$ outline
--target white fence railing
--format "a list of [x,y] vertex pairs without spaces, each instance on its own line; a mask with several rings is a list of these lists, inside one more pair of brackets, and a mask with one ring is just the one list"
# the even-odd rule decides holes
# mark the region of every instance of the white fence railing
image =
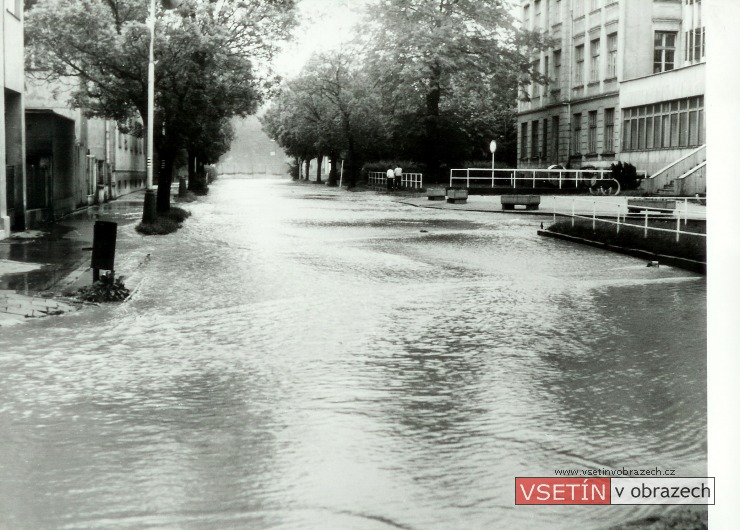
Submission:
[[[681,229],[681,224],[687,225],[689,218],[693,219],[706,220],[705,211],[703,216],[695,211],[690,214],[689,205],[695,201],[686,197],[670,198],[677,201],[676,208],[669,211],[664,208],[639,205],[640,213],[630,213],[629,208],[636,208],[628,203],[620,202],[608,203],[602,199],[598,200],[578,197],[558,197],[553,203],[552,213],[554,223],[558,216],[570,218],[573,227],[576,219],[590,220],[594,230],[597,223],[614,224],[616,233],[620,233],[620,228],[625,226],[642,228],[644,238],[648,237],[650,231],[674,233],[676,242],[680,241],[681,235],[707,238],[705,233],[690,232]],[[650,226],[650,220],[675,220],[675,229]],[[584,203],[590,203],[591,210],[590,214],[585,211],[589,208]],[[634,223],[638,219],[642,221],[640,225]],[[616,207],[616,218],[613,212]]]
[[[401,178],[401,186],[405,189],[421,189],[423,186],[423,173],[402,173]],[[368,185],[372,187],[378,187],[387,188],[387,178],[385,172],[368,172]]]
[[[599,181],[613,182],[611,169],[582,169],[578,170],[558,169],[495,169],[467,168],[467,169],[450,169],[450,186],[463,185],[467,188],[474,187],[480,187],[535,188],[539,185],[563,189],[598,186]],[[645,178],[647,174],[643,171],[637,171],[638,178]]]
[[491,169],[468,168],[466,169],[450,169],[450,186],[463,184],[469,189],[472,184],[477,187],[535,188],[538,184],[554,186],[560,189],[567,188],[575,188],[594,184],[599,180],[611,179],[612,170],[578,170],[556,169]]

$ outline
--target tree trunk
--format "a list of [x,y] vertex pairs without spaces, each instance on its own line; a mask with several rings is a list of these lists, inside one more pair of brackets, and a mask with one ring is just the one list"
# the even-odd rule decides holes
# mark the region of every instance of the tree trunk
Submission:
[[305,160],[305,175],[306,181],[309,181],[310,179],[309,170],[310,172],[310,158],[309,158]]
[[356,174],[354,166],[355,164],[355,142],[352,133],[348,133],[348,153],[346,166],[347,180],[347,189],[355,187],[356,183]]
[[330,168],[328,184],[330,186],[337,186],[337,167],[338,155],[335,153],[330,153]]
[[430,87],[426,95],[426,109],[427,113],[425,121],[426,136],[424,153],[427,165],[433,181],[437,176],[439,172],[440,161],[439,142],[439,126],[441,90],[441,67],[437,61],[431,66]]
[[207,194],[208,190],[208,184],[206,176],[203,171],[199,170],[199,165],[202,169],[202,164],[197,164],[197,158],[194,150],[188,150],[188,189],[194,193],[201,195]]
[[323,155],[320,152],[317,157],[317,165],[316,180],[317,184],[322,182],[321,178],[322,162]]
[[161,159],[163,163],[164,167],[160,167],[158,182],[157,197],[157,213],[163,213],[169,211],[170,207],[170,202],[172,178],[174,162],[174,154],[167,152],[163,154]]

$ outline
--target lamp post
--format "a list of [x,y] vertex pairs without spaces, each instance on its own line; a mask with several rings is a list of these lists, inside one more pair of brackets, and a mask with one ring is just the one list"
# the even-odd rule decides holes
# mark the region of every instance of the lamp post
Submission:
[[497,146],[496,141],[492,140],[490,143],[489,147],[492,155],[492,187],[494,186],[495,172],[495,153]]
[[[155,75],[154,48],[156,13],[156,4],[157,0],[150,0],[149,15],[150,42],[149,47],[148,82],[147,107],[147,147],[146,170],[146,189],[144,199],[144,208],[142,222],[153,222],[156,218],[156,195],[153,188],[154,150],[154,89]],[[181,0],[161,0],[164,8],[169,9],[176,8],[179,4]]]
[[156,195],[153,188],[153,165],[154,143],[154,43],[156,12],[156,0],[150,0],[150,11],[149,15],[150,35],[148,75],[147,130],[146,185],[144,200],[143,222],[153,222],[156,218]]

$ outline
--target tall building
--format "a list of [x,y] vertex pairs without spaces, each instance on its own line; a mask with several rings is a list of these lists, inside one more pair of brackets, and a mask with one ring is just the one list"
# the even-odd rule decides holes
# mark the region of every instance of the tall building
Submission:
[[4,0],[4,4],[0,10],[0,77],[4,91],[3,97],[0,97],[0,134],[0,201],[0,239],[8,237],[11,229],[21,229],[25,227],[25,202],[24,154],[25,150],[24,123],[24,58],[23,35],[23,2],[19,0]]
[[540,31],[552,39],[555,45],[532,56],[534,68],[548,79],[545,83],[531,83],[518,102],[518,167],[523,168],[543,168],[555,163],[576,169],[587,166],[606,167],[615,161],[630,162],[651,177],[644,185],[652,191],[664,190],[677,194],[706,193],[704,92],[705,88],[705,31],[701,14],[701,0],[521,0],[521,19],[523,27]]

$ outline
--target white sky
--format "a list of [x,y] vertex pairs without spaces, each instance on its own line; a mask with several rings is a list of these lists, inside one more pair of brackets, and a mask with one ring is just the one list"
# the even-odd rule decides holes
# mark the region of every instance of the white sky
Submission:
[[313,53],[319,51],[325,51],[338,48],[342,41],[349,38],[351,28],[361,17],[365,5],[373,0],[298,0],[298,13],[299,26],[294,32],[295,38],[277,58],[274,64],[277,73],[288,77],[298,74],[301,68]]

